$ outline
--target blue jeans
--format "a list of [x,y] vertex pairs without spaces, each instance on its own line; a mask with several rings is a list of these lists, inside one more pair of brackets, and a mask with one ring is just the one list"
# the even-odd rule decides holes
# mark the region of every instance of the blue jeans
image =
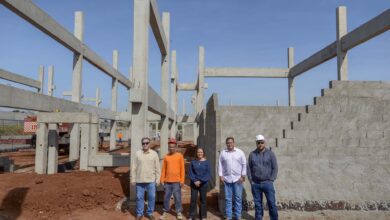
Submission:
[[255,207],[255,219],[257,220],[261,220],[263,217],[264,212],[263,211],[263,203],[262,205],[263,197],[263,193],[264,193],[266,197],[269,210],[270,219],[273,220],[277,220],[278,218],[278,213],[276,204],[275,193],[273,182],[264,182],[259,184],[255,183],[251,184],[252,194],[254,199]]
[[[242,197],[243,187],[242,182],[238,181],[233,183],[229,183],[225,182],[224,184],[225,198],[226,203],[225,208],[226,216],[228,219],[232,219],[232,217],[237,218],[241,218],[242,204]],[[234,212],[233,214],[232,207],[232,199],[233,197],[234,207]]]
[[148,215],[152,215],[154,211],[155,205],[156,183],[152,182],[153,183],[136,183],[136,213],[137,217],[143,216],[144,208],[144,199],[145,191],[147,192],[148,196],[148,205],[146,213]]
[[174,198],[175,208],[177,213],[182,212],[181,193],[181,187],[179,182],[174,182],[176,183],[165,183],[164,186],[165,195],[164,196],[164,204],[163,211],[165,212],[169,212],[170,210],[170,199],[173,193]]

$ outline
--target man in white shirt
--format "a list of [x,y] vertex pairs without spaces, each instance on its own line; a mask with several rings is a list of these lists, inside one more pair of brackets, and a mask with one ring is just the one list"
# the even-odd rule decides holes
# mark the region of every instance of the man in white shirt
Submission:
[[[245,155],[243,151],[235,147],[234,137],[227,137],[226,140],[226,146],[227,148],[220,153],[218,171],[221,183],[224,184],[225,198],[226,203],[225,208],[225,215],[227,220],[236,219],[241,219],[242,203],[243,181],[244,183],[247,169],[247,164]],[[234,202],[234,214],[232,211],[232,199]]]

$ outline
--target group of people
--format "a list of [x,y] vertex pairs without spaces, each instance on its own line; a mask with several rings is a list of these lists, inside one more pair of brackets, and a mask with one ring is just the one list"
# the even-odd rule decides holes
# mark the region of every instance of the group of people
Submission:
[[255,220],[261,220],[263,217],[263,194],[265,195],[269,209],[270,220],[277,220],[278,218],[275,195],[275,189],[273,183],[277,177],[278,167],[275,154],[268,148],[266,148],[266,140],[263,135],[257,135],[255,139],[256,149],[249,154],[248,163],[243,151],[235,146],[235,142],[233,137],[226,138],[226,149],[220,152],[218,171],[220,179],[220,183],[224,185],[225,199],[225,213],[226,219],[241,219],[242,211],[242,204],[243,184],[247,175],[250,185],[255,205]]
[[[255,220],[261,220],[263,216],[263,212],[262,199],[264,194],[267,200],[271,220],[278,219],[278,215],[275,197],[275,191],[273,183],[277,176],[278,169],[277,162],[275,155],[269,148],[266,148],[266,141],[263,135],[256,135],[256,149],[249,154],[248,162],[243,151],[235,146],[235,142],[233,137],[226,138],[226,149],[220,152],[218,167],[218,173],[220,182],[224,187],[226,205],[225,206],[225,217],[230,220],[235,219],[241,219],[243,184],[247,176],[250,183],[255,205]],[[146,137],[141,139],[142,149],[136,152],[135,158],[132,162],[131,169],[131,184],[136,186],[136,215],[137,219],[142,219],[144,212],[144,195],[147,191],[148,196],[146,215],[149,219],[156,219],[153,215],[155,204],[155,199],[156,187],[160,184],[164,186],[164,198],[163,213],[159,219],[167,219],[167,214],[170,210],[170,200],[173,194],[177,219],[183,219],[183,210],[181,200],[181,189],[184,184],[185,175],[184,159],[182,153],[176,152],[177,144],[176,139],[169,139],[168,146],[168,154],[164,157],[161,170],[159,158],[156,152],[150,149],[150,139]],[[199,146],[196,151],[196,159],[191,161],[189,169],[189,174],[191,190],[191,200],[189,214],[189,219],[195,219],[198,215],[202,220],[207,218],[206,195],[208,188],[208,182],[211,178],[209,161],[205,158],[205,150]],[[197,208],[198,193],[200,196],[200,203],[199,214],[197,214]]]

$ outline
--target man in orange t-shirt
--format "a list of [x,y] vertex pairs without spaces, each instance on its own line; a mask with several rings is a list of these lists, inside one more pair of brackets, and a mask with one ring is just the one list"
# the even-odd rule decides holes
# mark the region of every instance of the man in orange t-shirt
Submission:
[[159,219],[167,219],[167,214],[170,210],[170,199],[173,193],[175,203],[175,207],[177,215],[177,219],[183,219],[182,210],[183,212],[181,201],[181,188],[184,184],[185,174],[184,159],[182,154],[176,151],[177,143],[175,139],[171,138],[168,142],[168,147],[169,153],[164,157],[161,174],[160,183],[164,185],[164,189],[165,193],[164,198],[164,203],[163,214]]

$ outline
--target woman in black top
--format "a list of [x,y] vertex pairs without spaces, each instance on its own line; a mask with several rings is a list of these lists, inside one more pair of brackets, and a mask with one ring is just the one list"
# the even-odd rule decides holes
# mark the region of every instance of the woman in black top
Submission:
[[191,161],[189,172],[189,176],[191,180],[191,192],[190,215],[190,219],[195,219],[196,215],[196,209],[198,193],[200,193],[200,201],[201,203],[199,216],[200,214],[201,219],[207,219],[206,197],[208,182],[210,178],[210,165],[208,160],[206,160],[204,150],[203,148],[197,148],[196,152],[196,156],[195,160]]

